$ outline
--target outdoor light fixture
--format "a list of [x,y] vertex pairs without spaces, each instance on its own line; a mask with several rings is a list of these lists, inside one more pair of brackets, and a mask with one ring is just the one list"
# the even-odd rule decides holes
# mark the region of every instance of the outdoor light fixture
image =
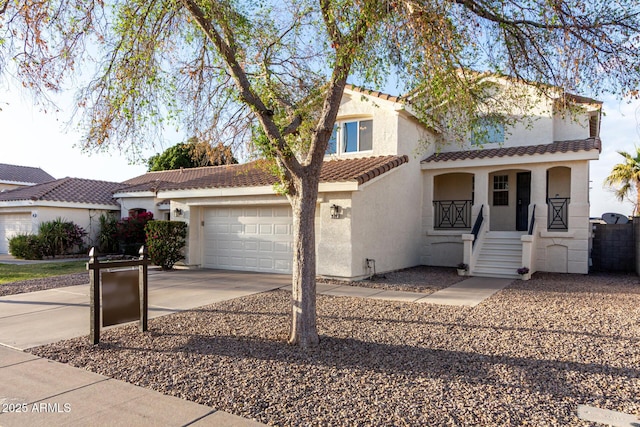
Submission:
[[179,208],[176,208],[174,211],[175,216],[178,217],[183,215],[183,210]]
[[335,204],[332,204],[330,207],[331,218],[333,219],[337,219],[341,217],[340,216],[341,207]]

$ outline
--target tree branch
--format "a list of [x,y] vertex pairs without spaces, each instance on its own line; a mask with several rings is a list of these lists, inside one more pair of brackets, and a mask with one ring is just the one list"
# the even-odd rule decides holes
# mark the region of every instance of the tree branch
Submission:
[[[206,36],[214,45],[226,63],[239,90],[241,99],[254,110],[269,139],[277,144],[275,149],[282,164],[287,171],[297,176],[302,173],[302,167],[294,155],[289,153],[282,135],[272,118],[273,112],[269,110],[260,98],[253,91],[247,75],[238,61],[234,46],[225,41],[207,18],[203,10],[198,6],[194,0],[179,0],[196,21]],[[229,41],[233,44],[233,33],[228,25],[223,25],[223,30]],[[219,16],[223,15],[222,10],[217,10]],[[216,2],[210,3],[216,8]]]

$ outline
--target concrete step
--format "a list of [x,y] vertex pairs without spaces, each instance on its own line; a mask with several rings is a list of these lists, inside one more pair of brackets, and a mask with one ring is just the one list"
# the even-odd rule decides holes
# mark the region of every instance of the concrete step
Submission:
[[484,236],[482,244],[479,249],[478,257],[475,265],[473,269],[470,273],[472,276],[506,278],[515,279],[521,277],[517,273],[517,269],[521,267],[522,251],[521,232],[489,232]]
[[487,270],[483,269],[481,270],[473,269],[475,270],[470,274],[475,277],[485,277],[502,278],[515,279],[519,279],[521,276],[516,273],[514,274],[499,270]]
[[486,262],[478,261],[475,266],[477,268],[488,268],[507,269],[511,270],[512,268],[514,271],[518,268],[521,267],[520,262],[512,262],[498,261]]

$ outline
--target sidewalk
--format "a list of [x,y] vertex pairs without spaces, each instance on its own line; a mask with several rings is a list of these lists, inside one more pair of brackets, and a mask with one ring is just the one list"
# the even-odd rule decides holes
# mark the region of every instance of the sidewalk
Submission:
[[184,426],[214,426],[255,427],[263,424],[208,407],[83,370],[18,351],[0,345],[0,423],[3,427],[52,426]]

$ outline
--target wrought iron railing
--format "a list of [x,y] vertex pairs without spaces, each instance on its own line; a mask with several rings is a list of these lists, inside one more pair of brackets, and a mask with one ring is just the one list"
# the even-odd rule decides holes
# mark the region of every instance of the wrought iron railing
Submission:
[[533,205],[533,207],[531,217],[529,224],[528,234],[532,236],[534,228],[535,224],[535,213],[536,205]]
[[477,216],[473,227],[471,232],[474,236],[473,245],[474,246],[478,239],[478,235],[483,221],[483,205],[482,205],[479,211]]
[[439,200],[434,202],[434,213],[435,217],[434,222],[434,228],[439,229],[462,229],[471,227],[471,214],[472,200]]
[[547,226],[548,230],[559,230],[564,231],[568,230],[568,210],[570,198],[548,198],[548,224]]

